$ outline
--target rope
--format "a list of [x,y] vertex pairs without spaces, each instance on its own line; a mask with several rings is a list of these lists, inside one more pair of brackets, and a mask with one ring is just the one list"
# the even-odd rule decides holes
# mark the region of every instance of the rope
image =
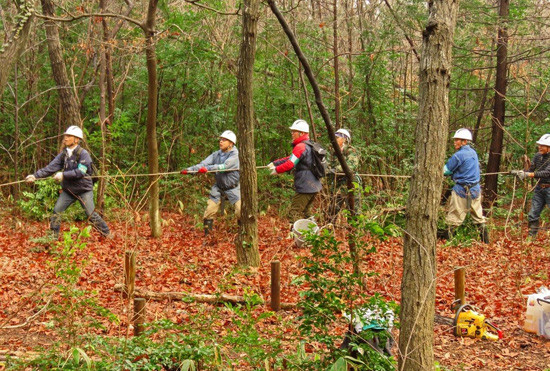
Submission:
[[[151,177],[173,175],[182,173],[179,171],[175,171],[171,172],[166,172],[147,174],[149,173],[133,174],[117,174],[95,175],[92,177],[88,176],[86,177],[99,179],[100,178],[114,178],[137,177]],[[362,177],[396,178],[410,178],[410,175],[403,175],[381,174],[355,174]],[[0,187],[3,187],[23,183],[27,181],[24,179],[22,180],[1,184],[0,183]],[[233,171],[239,171],[240,167],[235,169],[212,170],[207,172],[208,173],[226,172]],[[479,175],[483,175],[481,176],[490,175],[509,174],[509,171],[502,171],[504,172],[483,173]],[[257,166],[256,169],[263,169],[268,168],[268,166]],[[200,171],[188,171],[187,175],[188,174],[196,174]],[[47,178],[40,178],[35,180],[37,181],[45,180]],[[343,173],[336,173],[336,175],[346,175]]]
[[[132,174],[110,174],[102,175],[86,176],[83,178],[92,178],[96,179],[103,178],[114,178],[137,177],[151,177],[173,175],[177,174],[181,174],[181,171],[174,171],[172,172],[150,173]],[[26,182],[26,180],[24,179],[22,180],[1,184],[0,183],[0,187],[8,186],[12,185]],[[239,168],[235,169],[212,170],[207,172],[208,173],[226,172],[235,171],[239,171]],[[196,174],[200,171],[188,171],[187,175],[188,174]],[[36,181],[43,181],[49,178],[37,178]],[[267,166],[257,166],[256,169],[260,169],[267,168]]]

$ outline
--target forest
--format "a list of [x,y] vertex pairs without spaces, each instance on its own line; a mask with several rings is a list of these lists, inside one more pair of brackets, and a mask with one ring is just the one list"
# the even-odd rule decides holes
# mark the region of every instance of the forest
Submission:
[[[524,331],[527,296],[550,286],[549,212],[544,206],[536,236],[530,235],[528,216],[536,183],[513,175],[528,168],[544,135],[550,133],[550,2],[534,0],[406,1],[306,0],[102,0],[81,2],[70,0],[0,0],[0,227],[0,369],[249,370],[377,370],[550,369],[550,330],[546,338]],[[311,207],[320,233],[305,233],[305,245],[299,245],[290,229],[295,192],[293,174],[272,174],[268,165],[293,153],[291,125],[299,119],[307,121],[310,138],[327,149],[330,168],[339,167],[348,208],[331,218],[335,196],[330,174],[321,179],[322,188]],[[111,229],[106,238],[77,203],[62,213],[59,239],[48,236],[51,217],[62,187],[50,176],[28,183],[28,176],[47,166],[64,149],[64,134],[71,125],[82,129],[81,146],[89,153],[95,168],[93,187],[95,210]],[[482,242],[472,215],[450,235],[438,239],[438,231],[445,229],[446,204],[454,184],[441,170],[454,153],[453,136],[463,127],[472,133],[470,144],[479,157],[481,195],[489,240]],[[235,132],[239,159],[241,215],[237,223],[229,196],[208,229],[204,212],[217,171],[181,173],[216,151],[227,130]],[[465,302],[501,330],[503,337],[495,341],[453,334],[458,316],[456,272],[461,267],[465,272]],[[359,160],[353,169],[336,142],[338,130],[345,128]],[[355,318],[363,313],[376,313],[379,327],[352,334]]]

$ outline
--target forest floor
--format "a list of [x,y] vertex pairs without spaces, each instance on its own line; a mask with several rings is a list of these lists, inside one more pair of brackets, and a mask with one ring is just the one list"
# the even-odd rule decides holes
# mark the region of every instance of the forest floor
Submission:
[[[148,224],[139,214],[132,218],[133,222],[110,222],[116,237],[111,240],[102,239],[94,230],[81,257],[90,259],[78,283],[80,287],[89,291],[96,290],[98,302],[123,319],[119,324],[109,324],[104,333],[111,336],[126,336],[129,331],[127,324],[127,306],[119,293],[114,291],[115,284],[122,283],[124,251],[137,251],[136,286],[141,289],[159,292],[178,291],[199,294],[223,293],[241,295],[249,288],[268,301],[270,293],[270,261],[281,261],[281,302],[296,303],[299,297],[298,288],[290,282],[303,272],[298,257],[308,255],[308,248],[295,248],[292,240],[287,239],[287,223],[275,217],[261,216],[259,223],[261,266],[254,274],[235,270],[236,258],[233,242],[237,227],[222,222],[215,225],[215,239],[204,245],[203,234],[191,217],[175,213],[162,213],[165,220],[162,239],[150,239]],[[526,242],[523,235],[506,236],[504,230],[492,230],[492,244],[486,245],[474,241],[462,247],[439,244],[437,251],[438,277],[436,291],[436,313],[451,318],[450,306],[454,298],[454,267],[466,266],[466,300],[480,309],[504,333],[504,339],[494,342],[455,337],[450,326],[435,323],[434,354],[440,365],[451,370],[544,370],[550,368],[550,341],[525,332],[522,327],[526,305],[525,295],[533,293],[542,285],[550,286],[550,249],[547,231],[534,241]],[[34,316],[45,304],[35,298],[55,278],[50,263],[52,254],[47,251],[37,251],[40,246],[30,240],[47,233],[46,222],[32,222],[3,210],[0,224],[0,354],[22,354],[54,340],[55,332],[48,324],[52,315],[48,310]],[[402,238],[390,238],[385,241],[372,240],[377,252],[366,256],[362,269],[378,274],[368,278],[367,287],[368,294],[381,293],[385,298],[399,302],[402,271]],[[147,321],[166,318],[179,323],[187,321],[192,305],[179,301],[152,301],[147,304]],[[296,326],[298,310],[280,312],[286,326]],[[343,230],[336,233],[341,239]],[[80,227],[87,224],[75,223]]]

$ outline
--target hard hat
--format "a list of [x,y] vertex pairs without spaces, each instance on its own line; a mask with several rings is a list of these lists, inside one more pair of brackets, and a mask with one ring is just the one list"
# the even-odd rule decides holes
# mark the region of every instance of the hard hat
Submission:
[[345,129],[338,129],[335,134],[341,134],[348,142],[351,141],[351,137],[349,131]]
[[550,134],[544,134],[536,143],[536,144],[540,145],[549,146],[550,148]]
[[307,133],[309,133],[309,127],[308,123],[305,120],[299,119],[295,121],[294,122],[291,127],[289,127],[290,130],[302,132]]
[[465,128],[461,128],[456,131],[453,137],[453,139],[460,139],[472,141],[472,134],[469,130]]
[[78,138],[83,139],[83,132],[81,128],[73,125],[73,126],[68,127],[65,132],[64,135],[70,135]]
[[220,135],[220,138],[222,138],[226,139],[230,141],[234,144],[236,144],[236,139],[237,141],[236,135],[233,131],[227,130]]

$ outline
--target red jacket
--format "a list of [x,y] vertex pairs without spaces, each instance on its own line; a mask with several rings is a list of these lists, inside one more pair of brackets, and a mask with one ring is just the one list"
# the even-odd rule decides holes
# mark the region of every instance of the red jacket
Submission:
[[295,168],[294,179],[294,185],[297,193],[307,193],[307,194],[319,192],[322,188],[321,182],[310,170],[313,163],[313,153],[311,147],[304,142],[310,139],[308,134],[305,134],[293,141],[293,150],[290,156],[276,160],[272,163],[276,166],[275,170],[279,173],[288,172]]

